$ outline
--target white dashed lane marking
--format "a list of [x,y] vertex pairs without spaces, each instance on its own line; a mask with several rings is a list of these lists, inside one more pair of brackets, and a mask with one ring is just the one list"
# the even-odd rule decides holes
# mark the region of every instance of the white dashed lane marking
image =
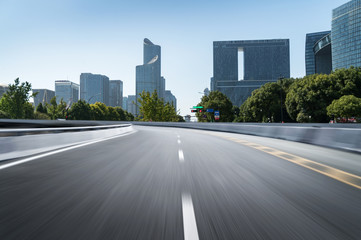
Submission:
[[182,196],[182,208],[183,218],[184,238],[186,240],[199,240],[198,232],[196,222],[194,210],[191,195],[186,193],[187,194],[183,193]]

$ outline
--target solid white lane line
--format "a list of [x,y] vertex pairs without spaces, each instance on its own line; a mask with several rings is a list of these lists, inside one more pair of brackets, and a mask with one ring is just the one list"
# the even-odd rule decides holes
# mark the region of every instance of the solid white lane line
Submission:
[[183,219],[184,235],[184,239],[187,240],[199,240],[198,233],[195,216],[192,200],[191,195],[189,194],[184,194],[183,192],[182,197],[182,205]]
[[56,150],[49,152],[41,154],[31,157],[27,158],[17,161],[6,164],[0,166],[0,170],[8,168],[14,166],[24,163],[28,162],[41,158],[49,156],[55,154],[78,148],[92,144],[108,140],[112,139],[117,138],[135,133],[137,131],[133,131],[133,132],[123,134],[115,136],[87,142],[77,145]]
[[179,161],[182,162],[184,162],[184,155],[182,150],[179,150],[178,153],[179,157]]
[[181,144],[181,140],[179,139],[177,140],[178,144]]

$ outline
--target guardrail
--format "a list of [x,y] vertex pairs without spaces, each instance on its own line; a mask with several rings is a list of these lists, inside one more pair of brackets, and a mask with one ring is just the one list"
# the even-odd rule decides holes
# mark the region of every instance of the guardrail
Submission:
[[119,124],[115,125],[98,126],[78,127],[41,128],[6,129],[0,129],[0,161],[23,157],[49,151],[74,145],[93,140],[105,138],[131,132],[133,129],[131,124]]
[[175,127],[195,129],[217,131],[236,133],[260,136],[287,140],[306,143],[333,148],[352,151],[361,153],[361,124],[268,124],[246,123],[179,123],[145,122],[133,122],[134,125],[169,127]]

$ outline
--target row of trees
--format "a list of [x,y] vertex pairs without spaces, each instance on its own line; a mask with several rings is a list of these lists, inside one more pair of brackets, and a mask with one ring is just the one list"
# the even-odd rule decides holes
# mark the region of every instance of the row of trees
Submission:
[[31,89],[31,84],[27,82],[21,84],[17,77],[14,84],[10,84],[7,92],[0,98],[0,118],[23,119],[56,119],[87,120],[98,120],[121,121],[134,121],[134,116],[121,108],[122,107],[113,107],[107,106],[103,103],[98,102],[94,104],[88,104],[85,100],[80,100],[69,107],[62,99],[57,103],[56,97],[51,98],[50,104],[44,105],[40,103],[34,112],[34,106],[29,102],[30,97],[35,97],[36,93],[30,94]]
[[328,122],[331,118],[352,117],[361,117],[361,68],[352,68],[337,70],[328,75],[324,74],[316,74],[297,79],[288,79],[280,80],[275,83],[269,83],[254,91],[252,94],[240,108],[241,113],[236,121],[247,121],[264,122],[268,121],[275,122],[285,121],[308,122]]
[[[219,121],[226,122],[282,122],[327,122],[331,119],[336,118],[340,118],[361,117],[361,68],[352,68],[337,70],[328,75],[322,74],[309,75],[303,78],[295,79],[283,79],[273,83],[268,83],[253,91],[251,96],[239,107],[233,106],[228,98],[223,94],[217,91],[209,93],[209,96],[203,96],[198,106],[219,110],[221,116]],[[196,113],[199,122],[209,122],[214,121],[214,113]]]

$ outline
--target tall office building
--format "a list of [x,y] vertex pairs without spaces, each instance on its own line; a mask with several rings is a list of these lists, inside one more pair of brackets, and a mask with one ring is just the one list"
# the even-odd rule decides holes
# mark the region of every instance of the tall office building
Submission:
[[[239,106],[251,95],[252,91],[260,87],[268,82],[275,82],[281,77],[290,78],[290,64],[289,39],[276,39],[274,40],[262,40],[240,41],[217,41],[213,43],[213,78],[211,78],[211,89],[220,91],[229,97],[233,104]],[[239,61],[243,63],[243,76],[239,76]],[[242,59],[237,58],[242,57]]]
[[120,80],[110,80],[109,83],[109,106],[116,107],[122,107],[123,95],[123,82]]
[[60,103],[61,99],[69,106],[71,106],[71,105],[79,100],[79,84],[66,80],[58,80],[56,81],[55,82],[55,94],[57,101],[58,105]]
[[81,73],[80,78],[80,97],[83,101],[84,100],[90,104],[94,104],[96,102],[101,102],[107,105],[109,105],[109,78],[106,76],[98,74],[85,73]]
[[0,84],[0,98],[1,98],[3,94],[7,92],[8,88],[8,85],[4,84]]
[[122,106],[123,110],[128,111],[128,97],[123,97]]
[[177,112],[177,101],[176,97],[172,94],[170,90],[166,90],[165,93],[164,102],[167,103],[167,102],[171,104],[173,104],[174,107]]
[[315,73],[323,74],[327,74],[331,73],[332,69],[331,43],[331,31],[326,31],[322,32],[319,32],[306,34],[305,55],[306,71],[306,75],[317,74]]
[[128,104],[127,111],[135,116],[136,114],[137,109],[136,108],[136,104],[137,100],[135,95],[129,95],[128,98],[128,102],[127,100]]
[[333,10],[332,17],[332,31],[331,35],[332,39],[332,64],[333,70],[344,68],[349,68],[350,66],[361,67],[361,0],[353,0],[348,2]]
[[35,109],[41,102],[43,106],[44,105],[47,103],[50,104],[50,100],[55,96],[55,92],[51,90],[47,89],[33,89],[32,92],[37,94],[34,98],[34,103]]
[[161,46],[153,44],[150,40],[146,38],[143,43],[143,65],[136,66],[136,97],[138,98],[140,93],[144,92],[142,91],[153,93],[156,89],[159,98],[164,98],[165,86],[165,79],[161,75]]

